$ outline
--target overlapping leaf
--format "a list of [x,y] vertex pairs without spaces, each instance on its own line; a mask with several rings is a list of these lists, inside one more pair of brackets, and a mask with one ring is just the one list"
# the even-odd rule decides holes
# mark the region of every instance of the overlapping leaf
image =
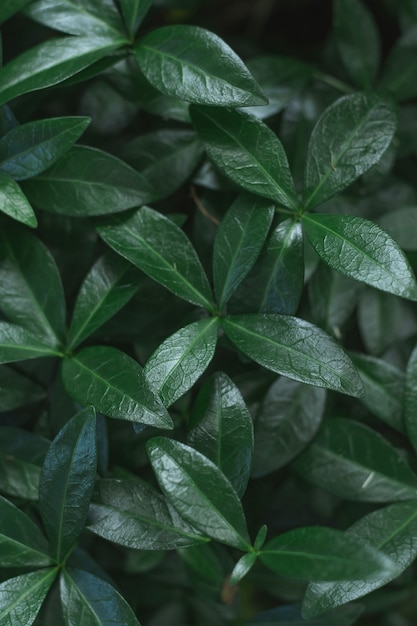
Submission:
[[29,378],[23,375],[9,367],[5,366],[0,366],[0,412],[7,411],[38,401],[44,397],[46,393],[44,389]]
[[19,222],[33,228],[37,226],[37,218],[28,200],[18,184],[9,176],[1,172],[0,173],[0,210],[7,215]]
[[47,344],[39,340],[23,328],[14,324],[0,321],[0,364],[42,357],[63,357],[62,353],[52,348]]
[[35,571],[12,578],[0,584],[0,622],[5,626],[15,626],[20,623],[26,626],[31,626],[37,616],[46,596],[52,585],[57,574],[57,569],[53,568],[48,568]]

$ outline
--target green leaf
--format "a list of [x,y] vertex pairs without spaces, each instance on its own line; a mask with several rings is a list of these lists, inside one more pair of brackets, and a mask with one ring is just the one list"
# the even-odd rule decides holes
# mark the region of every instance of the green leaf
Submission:
[[125,146],[121,153],[121,157],[143,176],[153,189],[154,198],[159,199],[170,195],[179,189],[190,177],[201,159],[203,152],[203,147],[194,131],[181,129],[161,129],[153,132],[141,135]]
[[241,557],[234,567],[231,573],[230,578],[230,584],[235,585],[239,583],[247,574],[251,570],[255,563],[257,559],[257,554],[250,552]]
[[46,210],[75,217],[83,217],[120,212],[143,204],[153,198],[153,192],[148,183],[141,175],[119,159],[98,149],[84,146],[76,146],[71,149],[48,170],[24,183],[24,189],[31,201]]
[[48,544],[38,527],[27,515],[6,499],[0,496],[0,529],[1,563],[3,568],[26,567],[41,567],[52,565],[53,561],[48,552]]
[[61,576],[60,583],[61,599],[66,626],[77,626],[81,623],[85,626],[112,626],[119,624],[125,626],[140,626],[130,606],[115,588],[103,579],[85,571],[73,568],[65,568]]
[[187,440],[190,445],[204,455],[219,467],[241,497],[245,491],[250,475],[253,451],[253,429],[251,416],[248,410],[239,390],[230,378],[222,372],[217,372],[203,384],[194,405],[189,423]]
[[260,550],[259,557],[266,566],[281,575],[309,580],[313,579],[322,581],[349,580],[361,579],[374,575],[383,576],[389,574],[395,576],[398,572],[396,566],[390,558],[364,541],[335,529],[322,527],[306,527],[288,531],[272,539]]
[[386,423],[400,432],[404,432],[402,400],[404,389],[404,373],[396,367],[381,359],[357,353],[350,353],[350,356],[363,382],[365,390],[365,394],[361,401],[368,409],[372,413],[378,417]]
[[99,227],[98,232],[105,242],[116,251],[152,278],[180,297],[199,306],[213,310],[211,290],[207,278],[195,251],[187,237],[181,229],[168,218],[148,207],[143,207],[131,216],[119,219],[115,218],[107,225]]
[[278,378],[268,391],[263,400],[255,419],[255,443],[253,476],[260,477],[281,468],[299,454],[313,438],[319,427],[323,416],[326,396],[325,390],[283,378]]
[[53,86],[74,75],[115,50],[125,43],[123,39],[118,39],[93,36],[86,37],[64,37],[51,39],[27,50],[12,60],[0,69],[0,105],[5,103],[23,94]]
[[417,95],[416,78],[417,80],[417,61],[416,57],[417,43],[417,25],[415,24],[405,32],[402,37],[398,39],[389,54],[384,64],[384,69],[381,81],[381,87],[388,90],[392,93],[393,97],[400,101],[407,100],[413,98]]
[[82,350],[72,357],[65,360],[62,365],[62,376],[64,384],[70,396],[83,405],[92,404],[99,412],[114,418],[147,424],[160,428],[172,428],[172,422],[165,408],[148,386],[141,367],[136,361],[116,348],[108,346],[95,346]]
[[335,0],[333,19],[337,49],[345,68],[355,83],[364,90],[370,89],[375,79],[378,70],[380,59],[380,45],[379,33],[374,19],[371,13],[361,0]]
[[2,24],[19,11],[23,9],[31,0],[9,0],[8,2],[3,4],[0,8],[0,24]]
[[41,24],[72,35],[91,36],[103,36],[115,39],[119,39],[124,36],[124,28],[118,12],[112,0],[58,0],[34,0],[24,13],[33,20]]
[[250,195],[243,194],[238,197],[228,210],[219,227],[214,244],[213,257],[213,270],[214,288],[219,309],[222,309],[230,297],[252,268],[261,250],[271,225],[274,214],[274,206],[270,203]]
[[52,585],[57,574],[57,568],[47,568],[28,573],[5,581],[0,586],[0,620],[3,626],[15,626],[18,624],[24,626],[31,626],[39,612],[46,596]]
[[9,367],[2,365],[0,369],[0,412],[9,411],[40,400],[45,397],[46,391],[40,386],[27,377]]
[[86,129],[90,122],[90,118],[82,117],[60,117],[29,122],[10,131],[0,140],[0,170],[16,180],[24,180],[39,174],[48,168],[73,145]]
[[394,240],[374,223],[359,217],[327,214],[311,214],[303,216],[303,223],[310,241],[318,255],[332,268],[350,277],[387,292],[414,300],[417,300],[417,286],[413,271],[404,254]]
[[160,486],[165,496],[169,499],[180,515],[207,536],[242,550],[247,550],[250,546],[244,513],[238,497],[231,484],[215,464],[199,452],[182,443],[164,438],[158,437],[150,440],[147,446],[149,456]]
[[252,193],[271,199],[293,209],[298,208],[295,189],[285,152],[280,141],[270,128],[261,121],[250,115],[239,111],[213,107],[191,106],[190,111],[192,122],[206,148],[208,154],[221,171],[241,187]]
[[241,60],[222,39],[213,33],[199,27],[187,25],[172,25],[154,30],[140,38],[135,47],[134,52],[138,65],[150,83],[161,92],[190,102],[222,106],[245,106],[266,104],[267,100],[249,71]]
[[128,31],[131,37],[133,37],[152,6],[153,0],[120,0],[121,9],[126,28]]
[[63,357],[62,353],[55,350],[48,345],[39,340],[23,328],[14,324],[0,321],[0,364],[42,357]]
[[339,605],[352,601],[390,582],[409,566],[417,556],[417,507],[415,503],[398,503],[372,512],[358,521],[346,531],[346,535],[365,541],[388,556],[396,565],[398,571],[382,575],[370,576],[358,581],[344,581],[337,583],[310,583],[303,600],[303,614],[308,617],[312,617]]
[[70,326],[67,339],[67,347],[70,351],[92,334],[121,309],[133,296],[139,288],[140,278],[139,272],[118,255],[109,251],[97,260],[85,278],[78,293]]
[[347,355],[335,340],[320,329],[305,321],[298,318],[275,314],[255,314],[251,315],[229,316],[222,320],[222,325],[228,337],[242,352],[267,369],[301,382],[331,389],[354,396],[359,396],[363,393],[362,384],[356,370]]
[[167,407],[174,403],[181,396],[190,389],[207,368],[213,357],[217,343],[218,323],[216,318],[207,318],[185,326],[169,337],[156,349],[147,362],[144,369],[145,378],[152,390],[160,397],[163,404]]
[[93,407],[88,407],[74,416],[61,430],[52,443],[47,454],[43,465],[39,488],[39,506],[44,526],[51,543],[51,548],[59,564],[73,547],[84,527],[87,517],[89,504],[95,481],[97,461],[96,426],[96,416]]
[[17,183],[10,177],[0,171],[0,210],[7,215],[16,220],[30,227],[35,228],[38,222],[35,214],[28,200]]
[[0,232],[0,308],[7,317],[27,330],[40,340],[54,348],[59,346],[64,335],[65,323],[65,299],[60,276],[53,256],[37,237],[22,227],[15,225],[9,225]]
[[417,452],[417,348],[415,347],[410,356],[407,366],[405,382],[404,397],[404,416],[407,433],[411,443]]
[[303,237],[301,224],[290,218],[280,223],[272,231],[257,261],[246,279],[240,286],[230,302],[229,309],[234,313],[280,313],[292,316],[297,311],[304,286]]
[[126,480],[105,479],[97,482],[90,509],[87,528],[95,534],[114,543],[130,548],[144,550],[169,550],[204,543],[209,540],[205,537],[178,515],[165,499],[147,483],[140,481],[135,482]]
[[359,422],[338,418],[332,418],[324,421],[319,433],[307,450],[300,455],[292,465],[304,478],[346,500],[383,503],[417,498],[417,478],[399,451],[377,432]]
[[311,619],[304,619],[301,614],[300,605],[291,605],[281,606],[275,609],[270,610],[260,614],[245,624],[245,626],[257,626],[261,624],[264,626],[351,626],[356,623],[364,608],[362,605],[349,605],[345,607],[338,608],[328,613],[321,618]]
[[376,94],[362,94],[358,93],[345,96],[337,100],[324,111],[314,128],[310,139],[304,176],[304,185],[303,196],[305,209],[311,209],[350,185],[355,180],[377,163],[392,141],[396,127],[396,113],[394,104]]

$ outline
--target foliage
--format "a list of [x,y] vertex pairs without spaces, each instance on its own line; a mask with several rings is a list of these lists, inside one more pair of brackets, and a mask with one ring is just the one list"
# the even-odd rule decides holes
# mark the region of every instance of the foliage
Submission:
[[[0,623],[10,625],[161,626],[415,625],[415,558],[417,554],[417,308],[416,257],[417,191],[414,172],[417,149],[417,2],[338,0],[320,3],[321,34],[311,33],[301,48],[267,35],[280,20],[292,30],[294,17],[277,3],[220,3],[213,0],[11,0],[0,5],[3,51],[0,72],[0,533]],[[247,19],[247,36],[239,36],[230,17],[237,6]],[[294,3],[307,11],[317,11],[317,2]]]

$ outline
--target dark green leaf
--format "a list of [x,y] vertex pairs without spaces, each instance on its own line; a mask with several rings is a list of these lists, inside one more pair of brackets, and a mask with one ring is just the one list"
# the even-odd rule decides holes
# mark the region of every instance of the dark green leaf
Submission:
[[318,255],[332,268],[350,277],[387,292],[414,300],[417,300],[417,286],[413,271],[402,251],[393,239],[373,222],[358,217],[327,214],[310,214],[303,217],[303,224],[306,230],[310,241]]
[[222,321],[223,328],[230,339],[242,352],[264,367],[298,381],[331,389],[354,396],[359,396],[363,393],[362,384],[354,366],[339,344],[322,330],[299,318],[275,314],[255,314],[251,315],[229,316]]
[[253,451],[253,432],[252,419],[238,388],[228,376],[221,372],[217,372],[205,382],[198,395],[190,418],[187,441],[190,445],[203,454],[219,467],[241,497],[245,491],[250,475]]
[[7,215],[20,222],[30,227],[35,228],[37,225],[37,218],[28,200],[17,183],[10,177],[0,171],[0,210]]
[[389,100],[383,99],[377,94],[358,94],[343,96],[325,110],[313,130],[308,149],[307,160],[305,168],[303,197],[305,209],[309,209],[325,201],[349,185],[377,163],[391,142],[396,128],[396,114],[394,104]]
[[359,373],[364,385],[365,390],[365,394],[361,401],[369,410],[369,411],[400,432],[404,431],[402,408],[402,402],[404,387],[404,376],[401,370],[381,359],[357,353],[350,353],[350,356]]
[[124,480],[106,479],[97,482],[90,509],[88,523],[88,529],[101,537],[120,545],[135,549],[146,550],[169,550],[204,543],[208,540],[179,516],[166,500],[147,483]]
[[404,415],[407,434],[415,450],[417,451],[417,348],[414,349],[408,361],[406,373],[404,396]]
[[358,521],[346,531],[347,535],[355,537],[368,543],[391,558],[397,568],[397,572],[388,573],[383,576],[379,575],[367,577],[359,581],[345,581],[338,583],[309,583],[303,602],[303,614],[312,617],[339,605],[349,602],[370,592],[386,584],[395,578],[410,565],[417,555],[417,507],[415,503],[398,503],[373,512]]
[[365,90],[371,88],[378,70],[380,58],[380,42],[378,29],[371,13],[361,0],[337,0],[333,3],[334,9],[334,29],[338,51],[344,66],[351,77],[359,87]]
[[37,616],[47,594],[52,585],[57,574],[57,568],[48,568],[32,572],[7,580],[0,585],[0,621],[3,626],[31,626]]
[[78,217],[85,217],[95,215],[102,215],[118,212],[144,204],[153,198],[153,192],[148,183],[141,175],[119,159],[105,152],[94,148],[83,146],[74,147],[48,170],[24,183],[24,189],[31,201],[44,209],[58,213]]
[[384,69],[381,81],[382,88],[389,90],[396,99],[400,101],[414,98],[417,94],[416,80],[417,76],[417,26],[415,23],[413,27],[409,28],[400,39],[397,40],[384,64]]
[[34,0],[27,9],[25,13],[32,19],[48,27],[52,26],[55,30],[64,32],[72,35],[97,36],[103,36],[115,39],[121,39],[124,35],[124,31],[120,16],[112,0],[58,0]]
[[126,27],[131,37],[133,37],[144,19],[153,3],[153,0],[120,0],[120,2],[122,13]]
[[214,288],[219,309],[222,309],[230,297],[252,268],[261,250],[271,225],[274,214],[274,205],[251,195],[244,194],[239,196],[228,210],[218,229],[214,244],[213,257],[213,270]]
[[58,347],[64,335],[65,321],[65,299],[60,276],[54,258],[38,238],[24,228],[11,224],[0,232],[0,308],[10,320],[25,328],[35,336],[52,347]]
[[261,121],[250,115],[239,111],[213,107],[191,106],[190,111],[192,122],[205,146],[209,156],[219,168],[224,173],[240,186],[250,192],[273,200],[293,209],[297,209],[297,201],[294,186],[285,152],[280,141],[270,128]]
[[44,397],[46,393],[44,389],[28,378],[6,366],[0,366],[0,412],[7,411],[38,401]]
[[43,343],[23,328],[14,324],[0,321],[0,364],[42,357],[55,357],[53,356],[63,357],[62,353],[55,350],[48,345]]
[[115,50],[125,43],[123,39],[89,36],[87,37],[71,37],[55,38],[41,43],[16,57],[0,69],[0,105],[5,103],[23,94],[42,89],[55,85],[74,75]]
[[241,60],[222,39],[213,33],[199,27],[187,25],[174,25],[156,29],[140,38],[134,49],[135,56],[140,68],[150,83],[161,92],[190,102],[222,106],[245,106],[266,104],[267,100],[255,80]]
[[362,424],[351,420],[334,418],[325,420],[317,436],[307,450],[298,457],[293,466],[304,478],[345,499],[366,502],[381,502],[398,501],[417,498],[417,478],[399,451],[377,432]]
[[8,3],[3,3],[0,9],[0,25],[6,21],[16,13],[25,7],[32,0],[8,0]]
[[378,219],[378,223],[398,244],[402,248],[406,250],[417,250],[417,244],[416,239],[414,236],[415,229],[417,228],[417,207],[407,207],[403,208],[399,207],[394,211],[385,214]]
[[274,538],[263,547],[259,554],[261,561],[275,572],[282,575],[310,580],[314,579],[323,581],[348,580],[362,579],[372,575],[384,576],[389,575],[394,576],[399,573],[394,563],[388,556],[372,547],[369,543],[355,537],[331,528],[319,527],[307,527],[291,530]]
[[302,617],[301,610],[299,605],[287,605],[264,612],[247,622],[244,626],[257,626],[261,624],[264,626],[351,626],[356,623],[358,618],[363,611],[364,606],[358,605],[351,605],[333,610],[320,618],[306,619]]
[[96,416],[93,407],[88,407],[73,417],[61,430],[50,446],[43,465],[39,488],[39,503],[42,519],[51,544],[51,548],[59,564],[73,547],[84,527],[87,517],[89,504],[95,481],[97,461],[96,432]]
[[90,118],[80,117],[61,117],[34,121],[15,128],[5,135],[0,141],[0,170],[16,180],[24,180],[39,174],[48,168],[73,145],[86,129],[90,122]]
[[140,626],[130,606],[115,588],[101,578],[82,570],[71,568],[66,568],[61,576],[60,583],[61,600],[65,619],[67,626],[79,626],[82,622],[82,626],[113,626],[117,625],[130,626]]
[[230,584],[235,585],[239,583],[247,574],[251,570],[255,563],[257,559],[257,554],[250,552],[241,557],[234,567],[231,573],[230,578]]
[[240,286],[230,303],[231,312],[244,313],[280,313],[288,315],[294,315],[298,308],[304,285],[303,238],[301,223],[288,218],[273,229],[262,252],[247,278]]
[[323,389],[317,388],[283,378],[278,378],[265,396],[256,417],[255,424],[255,444],[253,473],[256,478],[281,468],[301,452],[312,439],[319,428],[323,415],[326,395]]
[[1,563],[1,567],[43,567],[53,564],[53,560],[48,554],[48,544],[39,529],[29,517],[10,502],[0,496],[0,529]]
[[172,422],[165,408],[148,386],[141,368],[137,362],[126,354],[110,346],[96,346],[84,349],[72,357],[65,360],[62,366],[62,377],[67,390],[70,396],[83,405],[92,404],[97,411],[114,418],[147,424],[160,428],[172,428]]
[[168,218],[148,207],[144,207],[128,218],[114,219],[109,225],[103,226],[98,229],[100,235],[108,245],[152,278],[160,283],[177,295],[199,306],[212,310],[212,296],[210,287],[206,276],[194,249],[184,232]]
[[97,260],[87,275],[82,284],[76,300],[67,340],[69,350],[73,349],[93,333],[123,307],[133,296],[139,287],[140,275],[138,271],[118,255],[109,251]]
[[150,459],[162,491],[184,519],[188,521],[207,536],[240,549],[245,550],[250,547],[249,538],[242,506],[236,493],[230,483],[216,465],[199,452],[179,442],[160,437],[151,439],[147,446]]
[[160,397],[163,404],[167,407],[174,403],[181,396],[190,389],[207,368],[214,355],[217,341],[218,329],[218,323],[216,318],[208,318],[193,323],[184,327],[169,337],[159,346],[146,363],[144,370],[145,378],[152,390]]

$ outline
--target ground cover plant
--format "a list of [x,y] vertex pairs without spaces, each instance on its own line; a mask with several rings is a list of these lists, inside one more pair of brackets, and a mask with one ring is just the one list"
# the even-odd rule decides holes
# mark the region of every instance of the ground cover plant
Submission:
[[346,0],[292,3],[176,0],[11,0],[0,5],[1,43],[0,94],[0,623],[12,626],[138,626],[290,626],[404,626],[416,624],[417,488],[417,282],[417,190],[415,173],[417,144],[417,2]]

